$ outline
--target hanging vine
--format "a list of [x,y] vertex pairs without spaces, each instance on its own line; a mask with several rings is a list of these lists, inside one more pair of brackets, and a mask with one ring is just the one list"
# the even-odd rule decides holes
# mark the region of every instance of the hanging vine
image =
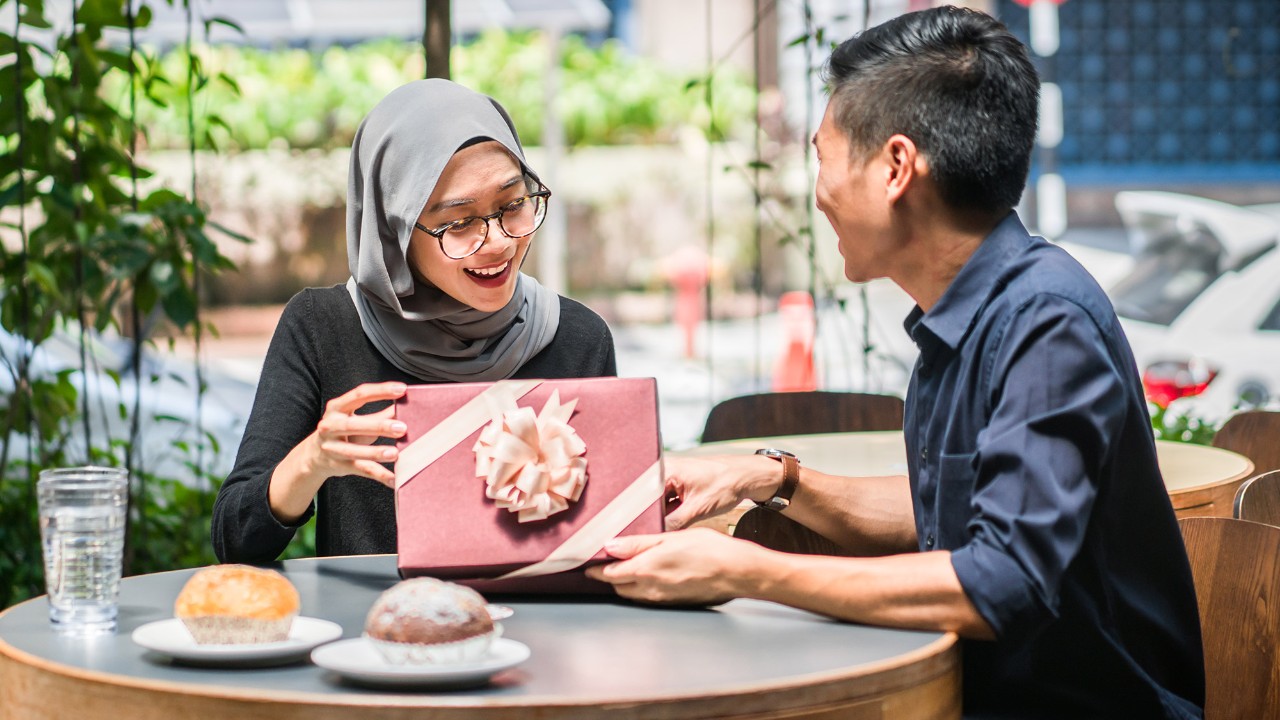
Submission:
[[[794,247],[805,260],[807,290],[820,311],[824,306],[832,309],[837,320],[850,317],[846,299],[836,290],[843,277],[829,275],[820,267],[815,237],[816,209],[808,190],[804,196],[794,196],[781,186],[775,157],[767,157],[761,142],[763,118],[760,113],[760,25],[765,18],[776,17],[782,12],[778,2],[757,0],[753,24],[717,58],[711,53],[709,33],[706,74],[688,84],[688,88],[702,87],[705,104],[714,111],[714,96],[710,91],[717,73],[747,38],[756,38],[756,116],[751,157],[735,157],[734,146],[727,144],[717,149],[730,158],[723,171],[738,174],[751,191],[753,204],[752,250],[752,288],[756,295],[754,374],[756,385],[766,384],[761,366],[763,336],[759,320],[765,309],[764,295],[770,291],[765,281],[764,257],[769,243]],[[836,45],[827,37],[828,29],[816,19],[811,1],[802,0],[780,6],[798,14],[803,28],[799,36],[786,41],[786,49],[796,49],[803,54],[804,76],[802,141],[792,146],[800,150],[807,189],[816,181],[807,135],[817,123],[814,78],[821,68],[820,51],[828,51]],[[838,322],[830,328],[823,328],[823,312],[814,313],[814,332],[817,339],[827,335],[832,341],[818,346],[834,349],[845,358],[849,387],[855,386],[853,374],[855,358],[861,361],[863,385],[870,385],[873,376],[872,359],[893,360],[879,353],[871,340],[872,319],[866,285],[858,287],[860,319],[856,332],[845,332]],[[861,8],[861,27],[868,27],[873,6],[871,0],[864,1]],[[715,233],[715,219],[708,200],[707,235]],[[711,143],[726,140],[710,126],[705,133]],[[838,363],[824,363],[823,385],[830,385],[829,370]],[[838,23],[848,19],[842,14],[830,19]],[[708,286],[707,307],[713,301]],[[708,193],[713,181],[707,172]],[[709,375],[713,369],[708,361]]]
[[[165,423],[145,401],[146,387],[157,379],[145,370],[146,318],[153,314],[177,330],[190,332],[199,321],[195,269],[214,272],[233,267],[205,231],[212,226],[194,199],[166,187],[141,188],[150,173],[137,163],[139,94],[153,102],[155,86],[181,83],[163,75],[138,47],[134,31],[149,25],[150,9],[120,0],[73,1],[70,27],[59,30],[47,19],[43,1],[0,0],[0,7],[13,6],[15,21],[12,36],[0,32],[0,83],[7,101],[0,106],[0,211],[15,211],[18,221],[13,244],[0,242],[0,319],[5,339],[0,359],[8,379],[0,403],[5,410],[0,441],[0,607],[43,590],[34,487],[40,468],[92,463],[128,466],[132,475],[128,538],[131,549],[126,573],[168,569],[210,562],[206,530],[191,519],[207,512],[207,497],[190,496],[188,484],[205,472],[199,457],[181,477],[160,477],[142,464],[143,450],[159,449],[143,437],[146,424]],[[133,350],[124,365],[105,362],[103,337],[127,333]],[[103,77],[124,75],[129,97],[117,103],[102,93]],[[103,38],[107,29],[129,34],[129,47],[117,49]],[[173,521],[174,507],[189,513]],[[163,534],[165,543],[143,542]],[[28,211],[40,220],[31,225]]]

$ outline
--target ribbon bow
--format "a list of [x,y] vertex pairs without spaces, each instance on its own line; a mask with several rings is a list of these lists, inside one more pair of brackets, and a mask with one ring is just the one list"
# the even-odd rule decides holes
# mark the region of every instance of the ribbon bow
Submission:
[[486,478],[486,495],[499,507],[517,513],[519,523],[542,520],[569,507],[569,503],[578,501],[585,486],[587,459],[583,456],[586,446],[568,422],[576,406],[576,400],[561,405],[558,391],[554,391],[538,415],[530,407],[515,407],[514,397],[493,406],[493,419],[482,431],[473,449],[476,456],[476,476]]

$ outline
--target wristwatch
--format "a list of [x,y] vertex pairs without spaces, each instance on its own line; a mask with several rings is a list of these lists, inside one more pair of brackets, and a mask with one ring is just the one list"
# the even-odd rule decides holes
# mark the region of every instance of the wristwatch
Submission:
[[790,506],[792,496],[799,482],[800,464],[797,458],[794,454],[784,450],[772,448],[756,449],[755,454],[770,457],[781,462],[783,470],[783,480],[780,486],[772,498],[765,502],[756,501],[758,506],[780,512]]

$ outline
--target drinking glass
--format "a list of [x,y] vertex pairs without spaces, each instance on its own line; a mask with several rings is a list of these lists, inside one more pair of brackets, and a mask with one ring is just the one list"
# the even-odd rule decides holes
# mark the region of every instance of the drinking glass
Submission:
[[119,586],[121,577],[128,484],[128,476],[124,469],[86,466],[42,470],[37,485],[39,513],[50,621],[57,632],[78,635],[114,632],[117,624]]

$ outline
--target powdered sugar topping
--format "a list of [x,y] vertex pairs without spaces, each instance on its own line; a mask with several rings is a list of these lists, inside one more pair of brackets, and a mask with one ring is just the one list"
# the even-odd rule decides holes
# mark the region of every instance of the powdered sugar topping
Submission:
[[431,578],[414,578],[400,583],[383,593],[375,604],[371,614],[377,623],[391,623],[396,617],[418,619],[440,625],[453,625],[465,623],[472,618],[479,616],[487,616],[484,599],[475,591],[465,587]]

